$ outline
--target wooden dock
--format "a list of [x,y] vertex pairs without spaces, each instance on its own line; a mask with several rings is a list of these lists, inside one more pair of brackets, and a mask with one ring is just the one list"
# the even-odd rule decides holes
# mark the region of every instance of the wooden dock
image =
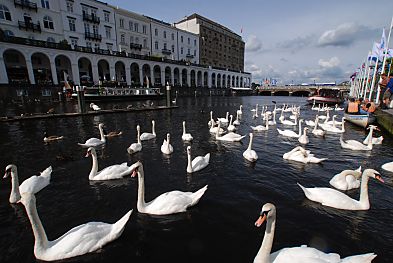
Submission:
[[375,113],[377,120],[378,124],[381,126],[391,134],[393,134],[393,109],[382,110],[378,109]]
[[119,113],[124,113],[137,112],[150,111],[165,110],[176,109],[180,106],[158,106],[156,107],[145,107],[141,108],[123,109],[100,110],[98,111],[89,111],[85,113],[64,113],[54,114],[48,113],[50,114],[43,113],[28,115],[19,116],[5,117],[0,117],[0,122],[10,122],[30,120],[49,119],[55,118],[76,117],[94,115],[108,114]]

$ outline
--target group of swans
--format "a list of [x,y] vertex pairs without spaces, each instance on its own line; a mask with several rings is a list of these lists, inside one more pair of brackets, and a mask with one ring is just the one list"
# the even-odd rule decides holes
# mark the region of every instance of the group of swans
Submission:
[[370,253],[346,257],[341,259],[341,255],[334,253],[325,253],[314,248],[303,245],[299,247],[295,247],[283,248],[271,254],[274,239],[276,218],[276,207],[270,203],[263,204],[260,215],[255,223],[255,227],[260,227],[266,221],[266,228],[263,240],[261,245],[254,260],[254,263],[287,262],[312,262],[316,263],[319,262],[323,263],[332,262],[330,263],[349,262],[370,263],[377,255],[373,253]]

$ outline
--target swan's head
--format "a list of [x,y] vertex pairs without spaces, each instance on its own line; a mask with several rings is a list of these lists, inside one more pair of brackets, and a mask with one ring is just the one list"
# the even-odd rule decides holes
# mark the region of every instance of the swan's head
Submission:
[[94,103],[90,103],[89,107],[90,106],[91,109],[94,105]]
[[167,140],[168,142],[170,138],[170,134],[168,133],[167,133]]
[[105,127],[104,126],[104,124],[103,123],[99,123],[98,127],[101,128]]
[[152,121],[152,125],[154,126],[155,125],[155,121],[153,119]]
[[85,157],[88,157],[94,154],[96,154],[96,152],[95,148],[91,147],[89,147],[86,153]]
[[137,125],[137,131],[140,131],[140,125]]
[[379,172],[373,169],[366,169],[365,171],[364,169],[364,174],[365,172],[367,176],[370,177],[374,178],[379,181],[383,183],[384,183],[384,181],[381,176]]
[[377,126],[373,125],[369,125],[367,129],[371,129],[380,131],[380,130]]
[[187,149],[187,153],[190,154],[191,154],[191,146],[188,146]]
[[132,165],[131,168],[131,173],[132,171],[131,177],[135,177],[137,174],[139,170],[139,168],[143,169],[143,165],[142,165],[141,161],[138,161]]
[[265,203],[262,208],[258,219],[255,223],[255,226],[259,227],[268,219],[276,214],[276,210],[275,206],[271,203]]
[[16,165],[12,164],[9,164],[5,169],[5,173],[3,178],[6,178],[10,176],[12,174],[10,173],[15,173],[17,170]]

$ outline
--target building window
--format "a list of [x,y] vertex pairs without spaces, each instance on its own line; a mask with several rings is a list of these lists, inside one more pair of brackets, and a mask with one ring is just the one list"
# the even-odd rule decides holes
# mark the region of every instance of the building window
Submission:
[[164,43],[164,45],[163,49],[165,49],[166,51],[167,47],[167,43]]
[[137,36],[135,39],[135,43],[138,44],[139,44],[139,38]]
[[7,20],[11,21],[11,13],[10,13],[8,8],[6,6],[2,5],[0,5],[0,19],[5,20]]
[[68,18],[70,19],[68,19],[69,25],[69,29],[70,31],[74,31],[74,32],[76,31],[75,20],[75,19]]
[[171,47],[172,52],[176,51],[175,50],[175,46],[173,44]]
[[190,49],[188,48],[187,54],[190,55]]
[[139,25],[140,24],[136,23],[134,25],[134,30],[135,32],[139,32]]
[[174,40],[174,33],[172,33],[171,36],[172,40]]
[[196,50],[194,50],[194,56],[196,56]]
[[198,45],[197,44],[197,42],[195,38],[194,40],[194,46]]
[[50,29],[54,29],[53,22],[52,18],[48,16],[44,16],[43,20],[44,28]]
[[130,43],[134,43],[134,37],[132,36],[130,36]]
[[166,31],[163,31],[163,37],[166,38]]
[[142,28],[143,34],[147,34],[147,29],[146,25],[143,25]]
[[113,49],[113,44],[109,44],[108,42],[107,47],[107,49],[112,51]]
[[41,0],[42,8],[50,9],[49,5],[49,1],[47,0]]
[[52,37],[48,37],[47,40],[47,42],[54,43],[55,43],[55,39]]
[[181,36],[181,43],[183,43],[183,36]]
[[119,22],[120,26],[120,28],[124,28],[124,19],[120,18]]
[[82,6],[82,13],[85,15],[87,15],[89,10],[88,9],[86,6]]
[[181,47],[181,54],[183,54],[183,47]]
[[158,29],[155,29],[155,36],[158,36]]
[[68,12],[73,13],[73,2],[68,1],[66,2],[67,10]]
[[91,9],[91,15],[95,17],[97,17],[97,10],[93,9]]
[[92,48],[92,43],[90,42],[86,42],[86,47],[91,48]]
[[98,26],[97,25],[93,25],[93,33],[97,35],[98,35]]
[[156,40],[155,45],[155,49],[158,50],[158,42]]
[[190,45],[190,38],[188,38],[188,45]]
[[131,21],[129,21],[129,30],[132,31],[133,31],[133,22]]
[[144,39],[143,42],[143,47],[146,48],[147,48],[147,39]]
[[78,40],[76,39],[71,39],[71,45],[75,47],[76,46],[78,45]]
[[84,27],[85,33],[90,33],[90,27],[88,23],[84,23]]
[[104,13],[104,18],[105,22],[110,22],[110,18],[109,13],[105,12]]
[[125,42],[125,35],[123,34],[121,34],[121,38],[120,36],[121,40],[120,44],[123,44],[124,46]]
[[109,27],[105,27],[106,37],[106,38],[110,39],[111,37],[111,28]]

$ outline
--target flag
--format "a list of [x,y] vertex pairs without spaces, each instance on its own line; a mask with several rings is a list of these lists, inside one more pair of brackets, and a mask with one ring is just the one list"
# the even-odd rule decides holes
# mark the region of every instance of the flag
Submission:
[[243,31],[243,26],[241,29],[241,34]]
[[64,87],[67,89],[72,89],[68,82],[68,75],[64,70],[63,74],[64,72]]
[[384,27],[383,30],[381,40],[379,44],[380,44],[380,48],[383,49],[385,49],[386,42],[385,29]]

